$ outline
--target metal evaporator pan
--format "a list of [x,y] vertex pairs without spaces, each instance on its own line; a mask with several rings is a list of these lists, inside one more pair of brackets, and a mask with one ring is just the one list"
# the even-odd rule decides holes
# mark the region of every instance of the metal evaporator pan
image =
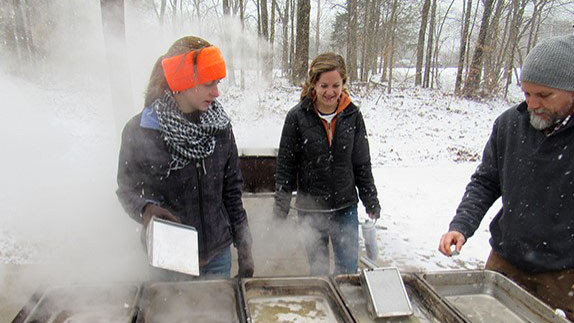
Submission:
[[415,323],[456,323],[465,322],[463,318],[446,305],[444,301],[429,289],[427,285],[417,276],[413,273],[402,273],[401,275],[413,308],[413,315],[399,318],[375,319],[370,315],[367,306],[367,301],[361,285],[361,280],[358,274],[352,275],[338,275],[332,277],[334,285],[356,322],[363,323],[388,322]]
[[143,295],[139,306],[138,323],[159,323],[170,322],[185,323],[189,322],[214,323],[229,323],[242,322],[243,313],[238,297],[239,293],[238,286],[235,280],[205,280],[201,281],[157,282],[144,284]]
[[253,323],[294,322],[310,322],[319,323],[324,322],[329,323],[336,322],[345,323],[354,321],[328,278],[314,277],[295,277],[291,278],[255,278],[242,280],[241,286],[242,298],[245,302],[247,321]]
[[453,271],[431,272],[420,274],[423,280],[429,285],[432,290],[445,299],[447,304],[466,318],[468,322],[487,322],[491,323],[500,322],[508,323],[517,322],[568,322],[567,320],[559,316],[549,307],[502,274],[487,270],[475,270],[471,271]]
[[136,305],[139,297],[140,287],[135,285],[89,285],[67,286],[56,286],[47,288],[37,303],[23,322],[26,323],[54,323],[75,322],[106,323],[132,323],[136,316]]

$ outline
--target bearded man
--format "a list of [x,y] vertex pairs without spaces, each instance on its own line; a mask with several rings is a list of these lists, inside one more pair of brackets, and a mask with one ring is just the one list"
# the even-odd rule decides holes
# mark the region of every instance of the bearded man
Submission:
[[492,250],[484,268],[500,272],[513,280],[553,308],[562,310],[570,320],[574,320],[574,123],[572,116],[574,112],[574,34],[549,39],[534,47],[524,61],[520,77],[525,101],[506,111],[495,120],[493,130],[484,150],[482,160],[467,186],[466,191],[446,234],[440,239],[439,250],[448,257],[452,255],[451,246],[455,244],[457,253],[475,231],[488,210],[498,198],[502,197],[502,207],[490,224],[490,243]]

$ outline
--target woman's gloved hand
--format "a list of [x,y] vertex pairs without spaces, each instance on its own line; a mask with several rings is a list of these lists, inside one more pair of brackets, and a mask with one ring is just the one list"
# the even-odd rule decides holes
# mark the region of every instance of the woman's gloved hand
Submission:
[[250,245],[248,246],[238,246],[238,277],[243,278],[248,278],[253,277],[254,271],[254,264]]
[[174,215],[166,209],[152,203],[148,203],[144,208],[142,213],[143,221],[144,226],[147,227],[150,221],[153,216],[170,221],[180,223],[180,220]]

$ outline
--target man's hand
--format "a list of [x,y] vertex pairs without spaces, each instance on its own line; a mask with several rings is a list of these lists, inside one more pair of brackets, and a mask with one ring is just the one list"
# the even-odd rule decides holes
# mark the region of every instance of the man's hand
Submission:
[[457,231],[450,231],[442,235],[439,245],[439,251],[445,255],[449,257],[453,255],[451,249],[451,245],[456,245],[456,252],[460,254],[462,247],[466,241],[466,239],[463,234]]
[[241,278],[248,278],[253,277],[254,271],[254,263],[250,247],[244,246],[238,246],[238,276]]
[[170,212],[166,209],[152,203],[148,203],[144,208],[142,215],[143,219],[144,226],[147,227],[150,221],[153,216],[170,221],[180,223],[180,220]]
[[379,219],[380,217],[380,212],[374,212],[372,213],[368,213],[368,217],[373,220]]

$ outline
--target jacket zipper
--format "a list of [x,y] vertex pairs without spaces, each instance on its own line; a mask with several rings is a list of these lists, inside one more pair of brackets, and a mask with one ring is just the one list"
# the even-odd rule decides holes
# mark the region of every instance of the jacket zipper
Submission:
[[196,162],[196,169],[198,181],[198,198],[199,212],[201,227],[201,237],[204,248],[207,246],[206,243],[205,231],[204,218],[203,210],[202,185],[202,169],[205,175],[206,171],[205,170],[205,165],[203,160],[202,158],[202,162]]

